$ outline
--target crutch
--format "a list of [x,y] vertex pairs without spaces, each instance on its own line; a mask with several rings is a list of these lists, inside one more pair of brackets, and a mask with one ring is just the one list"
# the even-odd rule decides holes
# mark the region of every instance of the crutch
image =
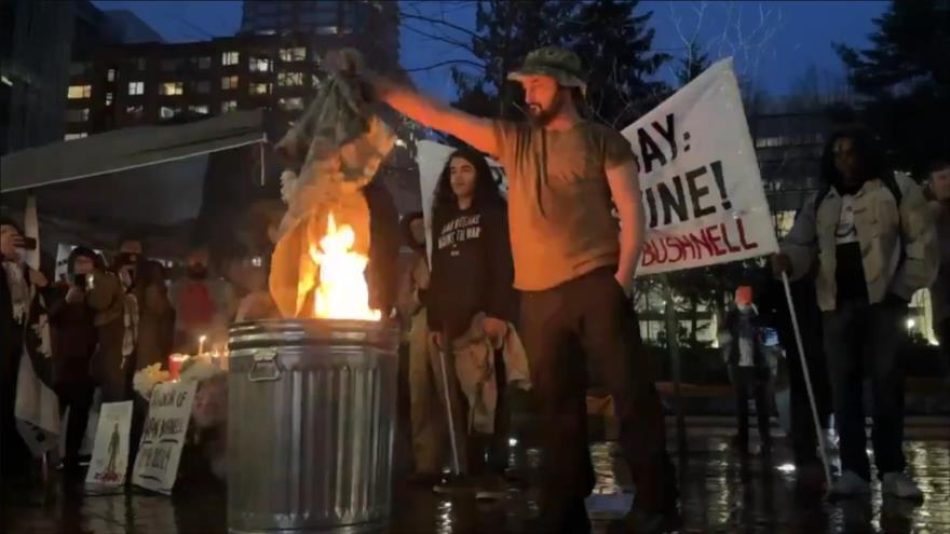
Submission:
[[791,294],[790,286],[787,274],[783,271],[782,279],[790,313],[799,356],[810,404],[821,459],[827,484],[827,491],[830,491],[832,483],[830,470],[825,445],[825,437],[819,419],[816,403],[810,378],[810,373],[805,356],[802,338],[796,312]]
[[[449,390],[449,377],[446,368],[447,359],[444,348],[435,343],[439,355],[442,383],[443,398],[448,425],[453,465],[453,472],[455,476],[461,475],[458,447],[456,436],[451,397]],[[449,344],[449,338],[445,332],[442,333],[442,344]]]

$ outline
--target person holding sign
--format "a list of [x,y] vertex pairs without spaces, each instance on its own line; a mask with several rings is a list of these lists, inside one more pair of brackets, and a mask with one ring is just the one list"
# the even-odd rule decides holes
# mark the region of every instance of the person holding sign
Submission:
[[[583,532],[591,529],[583,498],[591,492],[595,479],[586,442],[585,363],[572,348],[579,347],[597,363],[607,381],[621,426],[620,441],[638,491],[627,523],[637,532],[662,531],[676,514],[677,490],[665,446],[664,420],[650,365],[641,346],[638,322],[629,300],[645,231],[638,179],[638,165],[629,143],[616,131],[581,117],[576,103],[587,92],[580,59],[570,51],[549,47],[530,52],[522,69],[508,76],[522,85],[531,121],[526,124],[475,117],[421,95],[411,89],[368,72],[362,74],[377,98],[418,122],[451,135],[496,158],[504,166],[508,180],[508,209],[516,288],[522,291],[520,330],[531,368],[531,380],[540,398],[545,426],[541,518],[543,532]],[[611,212],[615,204],[619,215],[619,227]]]
[[823,154],[822,171],[825,187],[803,207],[779,254],[773,256],[773,270],[779,275],[804,276],[817,259],[816,295],[823,314],[823,332],[837,430],[840,437],[842,475],[830,490],[834,496],[845,497],[870,493],[870,467],[867,452],[862,396],[863,375],[870,376],[874,400],[872,447],[884,495],[921,500],[922,492],[904,471],[906,463],[902,449],[904,380],[898,356],[909,302],[914,292],[928,285],[936,275],[938,257],[934,226],[921,188],[908,178],[888,171],[874,137],[865,127],[853,127],[833,134]]

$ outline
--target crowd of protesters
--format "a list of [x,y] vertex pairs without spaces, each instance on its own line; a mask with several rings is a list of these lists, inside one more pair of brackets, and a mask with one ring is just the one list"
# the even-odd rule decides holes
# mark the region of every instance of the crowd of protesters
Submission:
[[[446,161],[434,193],[430,245],[421,213],[403,218],[402,230],[412,257],[397,289],[395,261],[398,225],[391,200],[367,191],[373,221],[369,271],[373,308],[398,311],[405,329],[414,481],[445,491],[472,489],[485,498],[497,498],[508,483],[508,385],[529,381],[543,419],[543,460],[540,510],[544,531],[589,532],[584,499],[595,484],[586,433],[586,358],[594,361],[608,387],[620,426],[619,441],[638,493],[628,521],[638,533],[672,529],[678,498],[674,469],[668,457],[661,404],[630,297],[643,231],[635,154],[620,134],[585,118],[577,106],[586,91],[578,58],[563,50],[548,48],[533,52],[512,79],[522,83],[531,120],[527,125],[476,118],[442,105],[388,80],[367,75],[375,95],[398,111],[474,146],[454,152]],[[887,168],[870,130],[856,126],[831,135],[822,163],[823,188],[799,212],[794,226],[771,261],[773,275],[760,293],[745,285],[736,288],[735,306],[724,315],[719,336],[737,394],[738,450],[748,452],[748,397],[755,399],[762,453],[771,451],[770,363],[763,339],[765,325],[775,328],[786,355],[792,398],[791,440],[797,464],[805,471],[819,462],[809,394],[824,428],[833,411],[843,468],[830,490],[839,498],[868,493],[872,474],[866,448],[863,378],[869,377],[873,402],[872,449],[885,495],[919,500],[922,492],[906,473],[903,450],[904,376],[899,352],[909,303],[916,290],[931,288],[936,330],[946,354],[950,340],[950,165],[936,161],[925,188]],[[140,241],[124,240],[109,263],[91,248],[75,247],[68,260],[68,276],[52,281],[19,260],[24,240],[16,222],[2,220],[4,272],[1,296],[3,475],[23,467],[27,448],[16,432],[13,408],[20,356],[48,350],[35,323],[40,315],[48,315],[54,356],[48,379],[70,414],[87,414],[96,387],[105,401],[132,399],[130,383],[133,371],[165,359],[172,351],[194,349],[201,335],[221,336],[231,320],[273,315],[261,272],[249,274],[241,287],[211,273],[207,249],[197,248],[188,255],[184,277],[171,283],[164,265],[148,259]],[[71,416],[67,427],[65,467],[75,469],[86,420]],[[801,359],[779,276],[789,275],[805,354]],[[483,152],[492,155],[504,166],[509,181],[507,200],[500,193]],[[445,481],[442,468],[452,463],[457,477]],[[805,388],[805,361],[814,391]]]
[[166,368],[169,355],[175,352],[195,353],[201,334],[220,343],[226,342],[226,328],[237,312],[239,296],[256,294],[261,269],[246,262],[234,262],[227,278],[210,271],[206,247],[197,247],[189,253],[182,273],[173,281],[164,263],[149,258],[139,238],[122,239],[109,258],[86,246],[74,247],[65,261],[64,272],[57,280],[27,265],[24,256],[36,244],[25,238],[19,224],[8,218],[1,219],[4,276],[0,278],[0,322],[2,326],[2,427],[0,431],[3,478],[8,479],[31,472],[37,463],[29,460],[39,452],[17,423],[17,407],[25,401],[17,397],[24,362],[28,360],[37,379],[58,396],[61,416],[67,412],[62,468],[71,473],[81,472],[81,450],[87,431],[88,416],[98,389],[100,402],[134,401],[132,428],[132,455],[147,411],[147,402],[133,393],[132,378],[136,371],[157,363]]

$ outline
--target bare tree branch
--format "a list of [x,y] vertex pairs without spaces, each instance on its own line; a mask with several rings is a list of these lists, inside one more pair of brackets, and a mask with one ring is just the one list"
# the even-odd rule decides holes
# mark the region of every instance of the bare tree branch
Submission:
[[473,31],[463,27],[447,21],[443,19],[439,19],[419,14],[413,14],[402,11],[399,16],[403,19],[417,20],[423,22],[436,25],[441,25],[462,33],[473,39],[479,40],[483,40],[483,38]]
[[443,61],[430,65],[422,67],[415,67],[403,69],[407,72],[418,72],[431,70],[450,65],[467,65],[481,69],[485,69],[485,65],[472,60],[464,59],[453,59]]
[[459,48],[463,49],[468,52],[474,54],[474,50],[471,45],[464,43],[464,42],[441,35],[432,34],[405,24],[404,29],[432,40],[441,42]]

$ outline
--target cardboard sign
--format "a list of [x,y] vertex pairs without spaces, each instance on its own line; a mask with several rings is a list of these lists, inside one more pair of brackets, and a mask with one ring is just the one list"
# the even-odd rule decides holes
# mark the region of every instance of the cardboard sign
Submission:
[[145,423],[140,446],[133,471],[133,483],[143,488],[165,494],[171,494],[177,476],[179,463],[186,436],[197,386],[196,380],[186,382],[164,383],[155,386],[151,397],[148,416]]
[[133,404],[132,400],[123,402],[103,403],[99,412],[92,457],[85,481],[88,487],[104,490],[120,488],[125,484],[129,451],[129,444]]

